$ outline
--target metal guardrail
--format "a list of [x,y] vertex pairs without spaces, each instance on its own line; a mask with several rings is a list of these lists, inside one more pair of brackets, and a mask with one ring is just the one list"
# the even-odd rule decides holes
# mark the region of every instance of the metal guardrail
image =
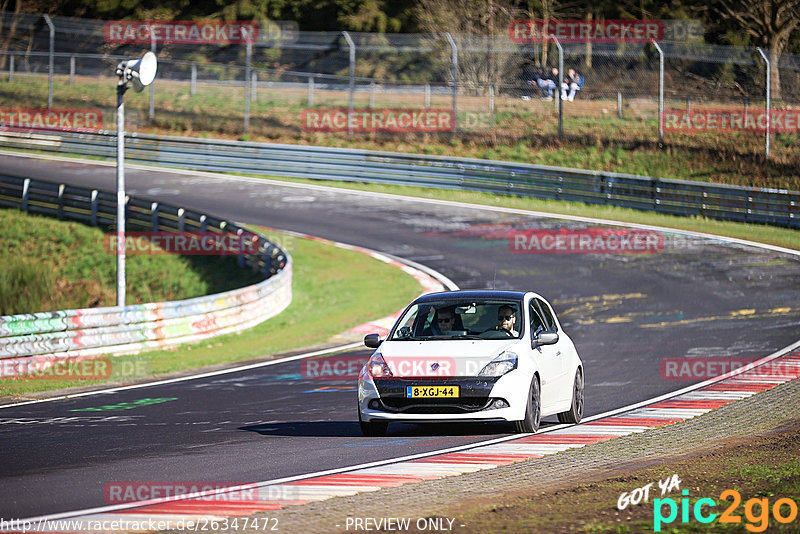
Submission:
[[[133,162],[196,170],[377,183],[458,189],[609,205],[683,216],[701,216],[718,219],[775,225],[796,228],[800,227],[800,192],[765,188],[752,188],[594,171],[497,161],[347,149],[133,134],[126,141],[126,159]],[[114,133],[70,133],[0,132],[0,147],[38,150],[47,152],[114,158],[116,154],[116,137]]]
[[[258,246],[253,254],[241,253],[238,258],[239,265],[264,274],[266,280],[250,286],[226,292],[179,301],[152,303],[119,307],[92,308],[17,315],[0,317],[0,358],[36,356],[50,358],[132,353],[142,350],[195,341],[248,328],[282,312],[291,302],[292,263],[288,254],[266,238],[221,219],[170,205],[127,198],[127,230],[232,233],[244,238],[255,238]],[[103,226],[114,224],[116,216],[116,195],[96,190],[11,176],[0,176],[0,206]]]

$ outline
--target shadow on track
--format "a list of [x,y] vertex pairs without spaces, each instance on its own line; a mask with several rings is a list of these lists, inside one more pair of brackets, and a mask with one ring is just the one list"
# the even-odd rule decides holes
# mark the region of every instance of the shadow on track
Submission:
[[[416,424],[390,423],[386,437],[430,437],[434,436],[477,437],[483,436],[494,437],[501,437],[512,433],[512,425],[505,423],[446,423]],[[363,437],[357,421],[296,421],[261,424],[239,427],[238,430],[258,433],[264,436],[319,437]],[[550,425],[557,424],[543,422],[540,429],[545,429]]]

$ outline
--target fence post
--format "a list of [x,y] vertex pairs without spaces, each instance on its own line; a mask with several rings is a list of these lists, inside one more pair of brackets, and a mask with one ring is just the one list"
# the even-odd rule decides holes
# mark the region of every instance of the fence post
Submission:
[[65,188],[65,184],[60,184],[59,187],[57,199],[57,211],[59,219],[63,219],[63,204],[64,200],[63,197]]
[[30,186],[31,179],[27,178],[23,181],[22,200],[20,209],[24,212],[28,211],[29,190]]
[[555,89],[556,95],[555,99],[558,110],[558,135],[562,140],[564,136],[563,125],[563,103],[561,99],[561,81],[564,77],[563,62],[563,48],[558,40],[554,35],[553,39],[558,49],[559,56],[558,79],[555,81],[556,85]]
[[494,112],[495,106],[495,95],[494,86],[490,84],[489,89],[489,104],[490,112]]
[[457,102],[458,80],[458,48],[450,33],[448,31],[445,35],[452,50],[452,74],[453,78],[452,101],[453,129],[454,134],[457,130]]
[[52,108],[53,102],[53,88],[54,66],[54,48],[55,28],[48,14],[44,14],[43,18],[49,29],[49,56],[48,79],[48,109]]
[[201,215],[199,219],[200,225],[200,229],[203,233],[207,231],[207,216],[205,215]]
[[69,84],[72,85],[74,84],[74,79],[76,67],[76,60],[74,55],[70,55],[70,71]]
[[354,107],[354,84],[355,70],[356,48],[354,43],[347,31],[343,31],[342,34],[346,41],[349,49],[349,96],[348,119],[348,135],[352,135],[352,128],[351,119]]
[[159,223],[159,202],[151,202],[151,211],[152,231],[154,232],[158,231]]
[[314,80],[313,76],[308,76],[308,96],[307,103],[308,107],[313,107],[314,97]]
[[249,132],[250,114],[250,97],[251,89],[250,85],[251,81],[250,79],[252,52],[252,40],[248,30],[242,29],[246,42],[246,54],[245,77],[245,91],[244,114],[244,121],[243,132]]
[[623,115],[622,114],[622,96],[621,91],[617,91],[617,103],[618,119],[622,119]]
[[370,97],[369,108],[373,108],[375,104],[375,84],[374,82],[370,82]]
[[91,226],[97,226],[98,208],[98,190],[92,190],[91,195],[91,217],[90,222]]
[[770,123],[771,115],[770,117],[771,103],[771,88],[770,86],[771,82],[770,71],[771,67],[770,62],[767,56],[761,48],[757,46],[757,50],[762,57],[766,65],[766,129],[765,152],[766,157],[768,158],[770,154]]
[[244,250],[244,232],[241,228],[237,230],[237,235],[239,238],[239,250],[237,262],[239,267],[243,267],[245,263]]
[[428,109],[430,108],[431,91],[430,84],[426,82],[425,87],[425,108]]
[[197,72],[197,64],[192,62],[191,67],[190,93],[191,96],[194,96],[196,92]]
[[[155,84],[151,83],[149,89],[149,102],[148,117],[150,122],[152,123],[154,119],[155,101]],[[157,51],[156,42],[156,35],[154,31],[150,31],[151,39],[151,52],[155,55]]]
[[15,55],[12,53],[11,55],[10,53],[9,72],[8,81],[11,82],[13,81],[15,66]]
[[177,212],[178,218],[178,230],[179,232],[183,232],[185,228],[185,212],[184,208],[179,208]]
[[663,147],[663,136],[664,138],[663,129],[664,125],[663,121],[664,103],[664,55],[663,51],[656,41],[652,41],[659,54],[659,106],[658,117],[659,129],[658,142],[660,147]]

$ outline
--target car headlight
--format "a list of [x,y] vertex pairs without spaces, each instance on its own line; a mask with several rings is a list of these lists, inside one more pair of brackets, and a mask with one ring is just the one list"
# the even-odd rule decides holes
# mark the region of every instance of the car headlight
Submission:
[[376,351],[370,358],[366,366],[367,372],[374,378],[388,378],[394,376],[380,353]]
[[517,363],[518,357],[516,353],[506,351],[497,356],[480,371],[479,376],[501,376],[509,372],[517,367]]

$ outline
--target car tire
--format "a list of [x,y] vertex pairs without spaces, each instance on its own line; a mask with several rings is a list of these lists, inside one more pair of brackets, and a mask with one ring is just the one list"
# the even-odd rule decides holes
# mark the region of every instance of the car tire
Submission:
[[520,421],[515,421],[515,428],[518,433],[534,433],[539,429],[541,413],[540,392],[538,377],[534,375],[529,391],[528,400],[524,419]]
[[376,421],[366,422],[361,419],[361,414],[359,410],[359,422],[362,434],[368,437],[376,437],[383,436],[386,434],[388,426],[388,422],[384,421]]
[[584,383],[582,369],[579,367],[576,372],[573,388],[572,404],[569,411],[558,413],[558,419],[560,423],[569,423],[573,424],[581,422],[584,406]]

